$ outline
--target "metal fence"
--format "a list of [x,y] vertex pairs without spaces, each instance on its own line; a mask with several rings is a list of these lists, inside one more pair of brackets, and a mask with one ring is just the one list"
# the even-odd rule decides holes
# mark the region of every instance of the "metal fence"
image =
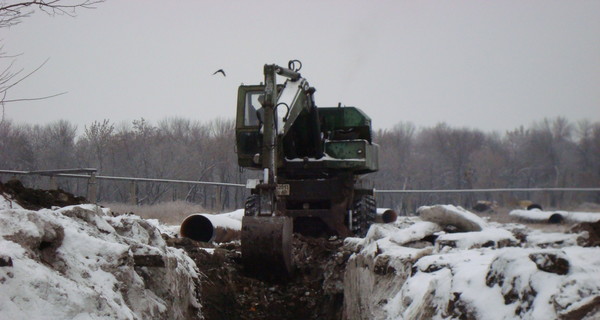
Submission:
[[195,186],[199,185],[206,186],[216,186],[215,196],[216,198],[215,202],[221,205],[222,201],[220,198],[221,193],[220,188],[227,187],[241,188],[246,186],[242,184],[218,182],[199,181],[164,179],[125,177],[97,175],[97,169],[93,168],[81,168],[77,169],[64,169],[54,170],[32,171],[0,170],[0,174],[8,175],[14,177],[24,175],[28,175],[49,176],[49,189],[57,189],[56,177],[64,178],[87,179],[87,200],[93,203],[97,202],[98,196],[98,182],[103,180],[108,181],[122,181],[129,182],[129,193],[128,202],[131,204],[138,204],[138,200],[137,191],[139,183],[148,183],[152,182],[156,183],[179,184],[190,185]]
[[[450,203],[467,207],[473,206],[479,199],[497,203],[504,206],[516,205],[519,200],[527,200],[541,204],[545,207],[560,207],[568,203],[595,202],[600,204],[600,188],[504,188],[470,189],[430,190],[375,190],[379,206],[393,208],[401,212],[413,212],[418,206],[439,203]],[[80,168],[74,169],[31,171],[0,170],[0,175],[7,175],[13,177],[25,175],[49,176],[49,189],[57,189],[57,177],[63,178],[86,179],[87,183],[86,194],[89,201],[95,203],[98,198],[98,181],[123,181],[129,183],[128,192],[128,203],[133,204],[138,204],[138,185],[142,183],[163,183],[176,185],[199,186],[215,186],[214,199],[215,206],[223,208],[223,200],[221,194],[221,188],[244,188],[245,184],[218,182],[125,177],[97,175],[97,168]]]
[[413,212],[421,205],[442,204],[453,204],[462,206],[466,208],[471,208],[479,202],[483,201],[505,207],[522,207],[530,203],[539,204],[545,208],[569,208],[586,202],[595,203],[600,203],[600,188],[566,188],[502,188],[468,189],[424,190],[376,190],[378,205],[384,207],[390,207],[404,213]]

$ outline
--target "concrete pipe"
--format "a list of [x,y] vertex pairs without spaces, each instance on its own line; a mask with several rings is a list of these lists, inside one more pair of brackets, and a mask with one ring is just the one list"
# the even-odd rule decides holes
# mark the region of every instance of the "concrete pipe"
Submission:
[[193,214],[185,218],[180,227],[180,236],[203,242],[227,242],[241,239],[240,238],[241,228],[241,221],[233,218],[228,214],[220,214],[216,215],[210,214]]

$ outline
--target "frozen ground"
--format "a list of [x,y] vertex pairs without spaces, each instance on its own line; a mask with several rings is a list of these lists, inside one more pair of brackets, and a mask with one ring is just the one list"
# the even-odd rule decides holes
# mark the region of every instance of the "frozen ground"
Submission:
[[[279,319],[283,314],[288,319],[519,319],[599,319],[600,315],[600,252],[596,223],[574,228],[572,232],[543,232],[518,224],[489,223],[465,209],[447,205],[419,208],[420,217],[400,217],[394,224],[373,224],[366,238],[329,239],[314,240],[297,238],[295,253],[298,264],[297,276],[288,284],[270,284],[246,277],[239,263],[239,241],[221,245],[201,244],[176,237],[177,229],[131,215],[114,216],[110,211],[90,204],[32,211],[25,209],[3,194],[0,199],[0,319],[200,319],[203,315],[209,319],[219,319],[228,305],[236,307],[226,312],[239,319]],[[173,245],[186,248],[187,252],[177,249]],[[238,217],[239,211],[226,216]]]
[[[423,207],[421,217],[400,217],[395,226],[374,225],[365,239],[347,238],[344,247],[354,252],[347,263],[344,282],[345,313],[348,319],[596,319],[600,317],[600,247],[579,247],[580,239],[589,237],[588,233],[545,233],[515,224],[506,225],[486,223],[468,213],[464,209],[451,206]],[[444,231],[445,223],[457,218],[467,227],[479,226],[482,230],[467,232],[456,230],[452,233]],[[423,217],[437,222],[424,221]]]
[[181,250],[167,246],[157,227],[158,221],[144,220],[134,215],[112,216],[109,210],[93,205],[81,205],[33,211],[24,209],[5,195],[0,196],[0,319],[200,319],[200,305],[195,289],[199,281],[195,263]]

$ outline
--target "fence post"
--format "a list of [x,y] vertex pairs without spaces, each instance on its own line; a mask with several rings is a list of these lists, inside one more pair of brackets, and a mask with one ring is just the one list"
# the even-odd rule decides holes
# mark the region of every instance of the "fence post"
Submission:
[[221,188],[222,187],[218,186],[216,188],[216,206],[218,211],[220,211],[222,210],[221,193]]
[[129,196],[129,203],[132,205],[137,205],[137,191],[136,182],[134,181],[130,181]]
[[57,185],[56,176],[54,175],[50,175],[49,188],[51,190],[56,190],[58,188]]
[[407,195],[406,193],[406,202],[405,215],[411,215],[415,213],[415,211],[413,208],[413,201],[412,196],[409,192]]
[[542,194],[542,205],[544,209],[548,208],[552,205],[552,201],[550,192],[546,191],[543,191]]
[[97,201],[97,189],[96,176],[96,172],[91,172],[88,181],[88,193],[87,197],[89,202],[92,203],[96,203]]

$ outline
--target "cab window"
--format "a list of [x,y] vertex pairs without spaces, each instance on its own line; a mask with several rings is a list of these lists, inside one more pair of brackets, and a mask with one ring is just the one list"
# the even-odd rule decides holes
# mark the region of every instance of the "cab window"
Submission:
[[260,126],[259,120],[257,114],[257,110],[261,109],[261,104],[259,101],[259,96],[264,92],[260,91],[261,92],[248,92],[246,93],[244,113],[244,126]]

